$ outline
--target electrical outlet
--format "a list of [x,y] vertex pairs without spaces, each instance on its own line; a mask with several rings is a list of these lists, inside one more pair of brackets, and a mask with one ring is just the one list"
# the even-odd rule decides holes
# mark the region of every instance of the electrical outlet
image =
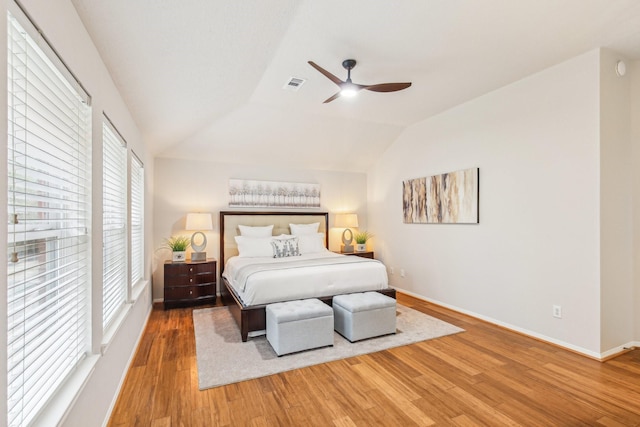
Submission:
[[562,318],[562,307],[558,305],[554,305],[553,308],[553,317],[558,318]]
[[393,275],[394,273],[394,267],[390,267],[390,274]]
[[405,271],[406,270],[402,269],[400,271],[400,276],[404,278],[405,276]]

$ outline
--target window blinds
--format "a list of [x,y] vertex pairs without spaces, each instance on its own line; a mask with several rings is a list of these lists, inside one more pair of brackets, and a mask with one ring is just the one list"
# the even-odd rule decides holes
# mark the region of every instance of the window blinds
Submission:
[[127,267],[126,200],[126,159],[126,143],[106,117],[103,123],[103,304],[103,329],[107,328],[118,312],[123,306],[127,297]]
[[26,20],[21,25],[11,12],[8,17],[8,209],[10,221],[8,228],[9,261],[7,282],[8,302],[7,366],[8,372],[8,426],[27,425],[83,358],[89,347],[88,313],[89,265],[89,178],[90,110],[88,97],[78,89],[78,83],[67,80],[68,71],[58,68],[50,58],[55,56]]
[[136,155],[132,151],[131,164],[131,175],[130,179],[131,193],[131,282],[132,286],[144,278],[144,180],[144,171],[143,164]]

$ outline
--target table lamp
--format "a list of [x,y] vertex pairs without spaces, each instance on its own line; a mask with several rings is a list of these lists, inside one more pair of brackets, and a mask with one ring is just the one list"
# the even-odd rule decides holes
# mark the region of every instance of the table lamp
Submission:
[[353,237],[353,233],[350,228],[358,227],[358,223],[357,214],[337,214],[335,221],[335,227],[340,228],[345,228],[342,235],[342,240],[343,244],[341,247],[341,252],[346,253],[350,253],[354,252],[354,246],[352,245]]
[[[213,229],[211,214],[207,213],[188,213],[186,220],[186,231],[196,231],[191,238],[191,246],[193,250],[191,254],[191,261],[206,261],[206,254],[205,250],[207,243],[206,235],[201,231],[203,230],[207,231]],[[199,234],[202,238],[202,242],[199,244],[196,243],[196,238]]]

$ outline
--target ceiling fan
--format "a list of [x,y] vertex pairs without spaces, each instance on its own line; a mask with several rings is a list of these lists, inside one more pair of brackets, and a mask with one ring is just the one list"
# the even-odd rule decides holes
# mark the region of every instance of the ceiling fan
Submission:
[[402,83],[385,83],[370,85],[362,85],[353,83],[350,76],[351,70],[356,66],[356,60],[352,59],[347,59],[342,62],[342,66],[346,69],[348,73],[346,81],[342,81],[337,77],[312,61],[308,61],[309,64],[329,79],[339,87],[340,91],[324,101],[324,103],[330,102],[341,96],[348,97],[354,96],[359,91],[363,89],[376,92],[392,92],[405,89],[411,86],[412,82]]

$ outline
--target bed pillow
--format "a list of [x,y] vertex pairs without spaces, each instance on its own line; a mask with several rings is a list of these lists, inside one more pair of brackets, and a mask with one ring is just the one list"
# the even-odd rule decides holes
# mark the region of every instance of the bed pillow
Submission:
[[299,256],[300,254],[297,236],[292,236],[282,235],[271,240],[272,254],[274,258],[281,258],[286,257]]
[[274,225],[264,226],[252,226],[238,225],[240,232],[241,236],[252,237],[271,237]]
[[292,235],[306,235],[318,233],[319,224],[319,223],[303,224],[289,224]]
[[238,257],[273,257],[273,249],[271,245],[272,237],[258,237],[236,236],[235,240],[237,244],[238,252]]
[[325,237],[324,233],[315,233],[313,234],[305,234],[297,236],[298,237],[298,241],[300,253],[302,255],[324,252],[326,249],[324,244],[325,242]]

